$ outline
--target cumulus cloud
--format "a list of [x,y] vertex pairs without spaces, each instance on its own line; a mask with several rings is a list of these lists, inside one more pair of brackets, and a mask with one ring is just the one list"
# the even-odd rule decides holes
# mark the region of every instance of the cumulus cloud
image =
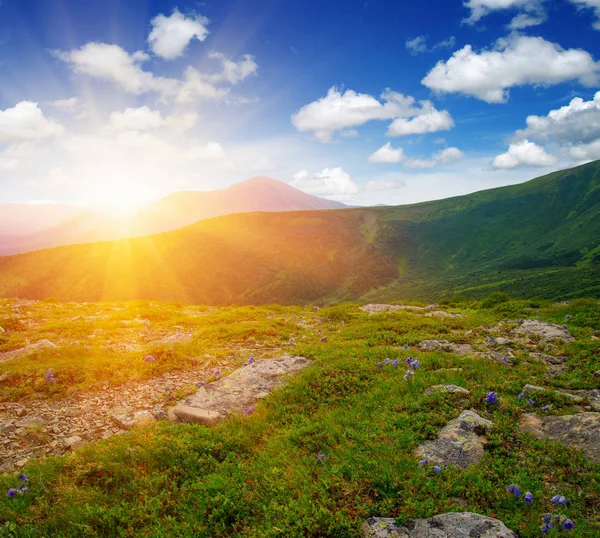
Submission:
[[403,180],[372,180],[367,183],[365,189],[368,191],[374,191],[395,190],[400,189],[406,187],[406,182]]
[[461,159],[465,154],[459,149],[455,147],[449,147],[435,153],[433,157],[436,162],[445,165],[454,163]]
[[65,99],[57,100],[48,103],[53,107],[64,112],[74,113],[78,110],[80,106],[80,100],[76,97],[73,97]]
[[51,137],[59,135],[64,131],[64,126],[54,120],[47,118],[39,107],[37,103],[29,101],[21,101],[12,108],[8,108],[4,110],[0,110],[0,144],[10,143],[20,141],[38,139]]
[[301,132],[313,132],[318,141],[329,142],[334,131],[358,126],[373,120],[386,120],[401,116],[415,115],[415,101],[412,97],[388,90],[382,93],[380,97],[381,101],[368,94],[361,94],[351,90],[347,90],[343,93],[335,87],[331,87],[326,96],[304,106],[292,116],[291,120],[293,125]]
[[221,61],[221,71],[210,74],[202,73],[194,67],[188,66],[182,79],[155,76],[152,72],[144,70],[141,64],[149,59],[148,55],[141,51],[130,54],[119,46],[102,43],[87,43],[80,48],[69,51],[53,51],[54,55],[71,66],[75,73],[83,74],[113,83],[125,91],[136,95],[153,92],[179,103],[186,103],[201,99],[219,100],[229,95],[229,88],[221,86],[225,84],[236,84],[257,71],[257,66],[252,56],[244,55],[240,61],[236,62],[218,53],[212,55]]
[[491,165],[497,169],[510,169],[523,166],[538,167],[552,166],[558,162],[557,158],[547,153],[544,148],[528,140],[525,140],[509,145],[508,151],[495,157]]
[[310,173],[306,170],[302,170],[293,175],[290,185],[311,194],[333,198],[341,200],[346,199],[350,199],[358,193],[359,189],[356,183],[353,182],[349,174],[340,167],[324,168],[321,172],[314,173]]
[[581,162],[585,162],[600,159],[600,139],[599,139],[587,144],[580,144],[573,146],[568,149],[568,152],[571,158],[577,161]]
[[[381,94],[380,100],[370,95],[357,93],[351,90],[341,93],[337,88],[331,87],[326,96],[303,107],[292,116],[292,123],[300,131],[312,131],[316,139],[322,142],[329,142],[334,132],[363,124],[369,121],[394,119],[388,130],[388,136],[398,136],[412,134],[420,134],[453,127],[454,123],[448,111],[437,111],[430,101],[420,101],[419,107],[413,97],[387,90]],[[416,118],[409,122],[404,118]]]
[[151,23],[152,29],[148,37],[148,43],[150,48],[154,54],[168,60],[171,60],[181,56],[192,39],[196,39],[200,41],[204,41],[209,33],[207,27],[209,22],[207,18],[197,15],[186,17],[175,9],[170,17],[161,14],[152,19]]
[[581,9],[591,9],[594,11],[596,18],[595,22],[593,24],[593,28],[600,31],[600,0],[571,0],[571,2]]
[[521,13],[514,17],[509,26],[514,29],[523,28],[540,24],[546,20],[546,14],[542,4],[542,0],[467,0],[463,5],[470,10],[471,14],[463,21],[469,24],[474,24],[487,15],[492,12],[506,10],[520,11]]
[[159,110],[153,110],[146,106],[136,108],[128,108],[123,111],[116,111],[111,113],[109,123],[111,129],[119,131],[133,130],[138,131],[147,131],[166,126],[183,131],[191,129],[196,123],[198,116],[197,112],[191,112],[163,117]]
[[411,119],[401,118],[397,118],[388,126],[387,136],[402,136],[414,134],[421,134],[430,133],[453,128],[455,124],[449,112],[445,110],[439,111],[428,101],[423,101],[422,107],[418,115]]
[[552,141],[562,144],[569,144],[588,143],[600,138],[600,90],[590,101],[586,101],[579,97],[573,98],[569,104],[558,109],[550,111],[547,116],[530,115],[526,119],[527,128],[516,132],[515,139],[531,138],[546,141]]
[[424,53],[433,52],[440,49],[447,48],[453,48],[455,45],[455,37],[452,36],[429,47],[427,45],[427,38],[423,34],[413,39],[406,40],[405,45],[411,55],[416,55]]
[[593,85],[598,81],[600,68],[589,53],[580,49],[565,49],[540,37],[530,37],[517,34],[513,34],[497,41],[493,50],[484,50],[478,53],[469,45],[455,52],[449,60],[438,62],[422,81],[425,86],[438,92],[457,93],[473,96],[490,103],[499,103],[506,102],[509,96],[509,88],[525,84],[542,85],[556,84],[569,80],[576,80],[587,86]]
[[402,162],[405,158],[404,153],[402,148],[393,148],[390,142],[387,142],[386,144],[373,153],[367,158],[370,163],[398,163]]

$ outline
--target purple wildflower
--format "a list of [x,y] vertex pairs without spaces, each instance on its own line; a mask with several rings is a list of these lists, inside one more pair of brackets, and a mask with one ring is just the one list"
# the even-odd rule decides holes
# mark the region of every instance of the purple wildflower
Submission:
[[564,505],[566,502],[566,497],[564,496],[560,496],[558,502],[560,504]]
[[550,499],[550,502],[553,503],[558,503],[562,496],[556,495]]
[[409,348],[408,344],[403,346],[403,350],[408,350]]
[[324,336],[325,337],[322,337],[320,341],[326,343],[324,342],[328,342],[328,338]]
[[518,396],[519,399],[523,399],[524,398],[524,394],[522,393],[521,392]]
[[387,358],[385,358],[383,362],[383,363],[387,365],[388,364],[391,362],[391,359]]
[[383,363],[382,362],[378,362],[377,364],[377,368],[380,369],[384,368],[383,367]]
[[420,367],[420,363],[418,359],[416,359],[412,361],[409,366],[410,366],[411,369],[414,370],[418,369]]
[[399,364],[399,360],[395,360],[393,361],[392,361],[391,365],[395,367],[397,367]]
[[528,399],[528,404],[530,405],[534,405],[535,403],[535,401],[531,399]]
[[28,480],[25,474],[21,474],[20,477],[20,479],[24,482],[28,482]]
[[407,371],[404,375],[404,379],[407,380],[413,377],[414,376],[414,372],[411,370],[407,370]]
[[543,410],[545,411],[549,409],[549,405],[545,405],[542,407],[542,411]]
[[219,379],[221,375],[221,372],[218,370],[214,370],[213,372],[213,376],[215,379]]
[[8,491],[8,496],[9,498],[13,498],[17,493],[17,490],[13,488],[10,488]]
[[247,362],[248,365],[250,365],[254,363],[255,361],[253,357],[249,357],[249,358]]
[[545,533],[550,532],[548,531],[552,528],[547,524],[544,524],[544,525],[541,529],[542,532]]
[[427,464],[427,460],[426,459],[422,459],[421,461],[420,459],[419,466],[423,466]]
[[493,405],[498,403],[498,398],[495,392],[489,392],[486,397],[486,401],[488,404]]
[[566,530],[572,530],[574,527],[575,526],[573,522],[569,519],[568,519],[564,521],[563,525]]
[[533,502],[533,497],[531,493],[529,492],[528,491],[525,495],[523,500],[527,503],[530,504]]
[[252,414],[255,410],[255,406],[250,406],[245,412],[246,415],[248,416]]
[[511,358],[507,355],[505,356],[504,356],[503,360],[508,363],[510,359]]
[[519,486],[515,484],[511,484],[508,488],[508,492],[512,494],[516,497],[519,497],[521,493],[520,487]]
[[153,356],[151,355],[146,356],[143,360],[149,362],[155,362],[155,360]]
[[412,356],[409,356],[405,361],[407,365],[410,365],[413,359],[412,360]]
[[565,318],[567,320],[568,320],[572,317],[570,315],[566,315]]
[[318,453],[316,457],[318,462],[322,462],[323,459],[324,461],[325,455],[321,453],[320,453]]
[[441,471],[441,467],[439,466],[435,466],[434,465],[433,470],[436,473],[440,473]]
[[491,337],[487,339],[487,343],[493,343],[495,341],[493,337]]

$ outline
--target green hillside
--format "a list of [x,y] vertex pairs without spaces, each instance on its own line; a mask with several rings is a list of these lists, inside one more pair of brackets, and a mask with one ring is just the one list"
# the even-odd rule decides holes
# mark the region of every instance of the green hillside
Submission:
[[82,301],[148,299],[222,305],[227,304],[332,302],[361,298],[371,300],[410,298],[427,299],[459,294],[480,297],[498,289],[523,297],[566,298],[577,296],[600,296],[600,161],[550,174],[523,184],[484,191],[465,196],[407,206],[282,213],[256,213],[225,216],[199,222],[177,231],[142,238],[56,248],[22,255],[0,258],[0,296]]

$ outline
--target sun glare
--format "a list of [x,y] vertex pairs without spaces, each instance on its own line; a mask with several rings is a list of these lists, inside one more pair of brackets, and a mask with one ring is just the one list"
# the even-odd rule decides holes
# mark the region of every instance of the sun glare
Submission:
[[107,213],[116,216],[125,216],[133,213],[139,210],[153,198],[152,193],[140,182],[126,178],[121,178],[103,182],[100,184],[97,183],[90,194],[90,202],[100,207]]

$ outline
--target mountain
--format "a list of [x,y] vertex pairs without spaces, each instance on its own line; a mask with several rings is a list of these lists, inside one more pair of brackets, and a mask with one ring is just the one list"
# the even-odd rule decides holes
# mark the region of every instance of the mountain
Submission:
[[139,238],[57,248],[27,254],[0,258],[0,295],[79,301],[149,299],[219,305],[235,304],[329,302],[358,299],[379,301],[406,298],[437,299],[459,293],[480,298],[498,289],[522,297],[569,298],[583,295],[600,297],[600,162],[596,162],[543,176],[523,184],[493,189],[455,198],[405,206],[279,213],[243,213],[204,220],[175,231]]
[[36,204],[24,203],[5,203],[0,205],[0,242],[2,237],[16,237],[34,233],[55,225],[72,218],[82,213],[84,209],[80,207],[65,204],[45,203]]
[[0,237],[0,255],[12,254],[56,246],[142,236],[177,229],[203,219],[240,212],[312,210],[343,208],[344,204],[310,195],[280,181],[265,177],[255,177],[224,189],[204,192],[198,191],[182,191],[171,194],[143,208],[134,214],[126,216],[111,215],[101,211],[91,211],[55,222],[28,235],[16,237]]

